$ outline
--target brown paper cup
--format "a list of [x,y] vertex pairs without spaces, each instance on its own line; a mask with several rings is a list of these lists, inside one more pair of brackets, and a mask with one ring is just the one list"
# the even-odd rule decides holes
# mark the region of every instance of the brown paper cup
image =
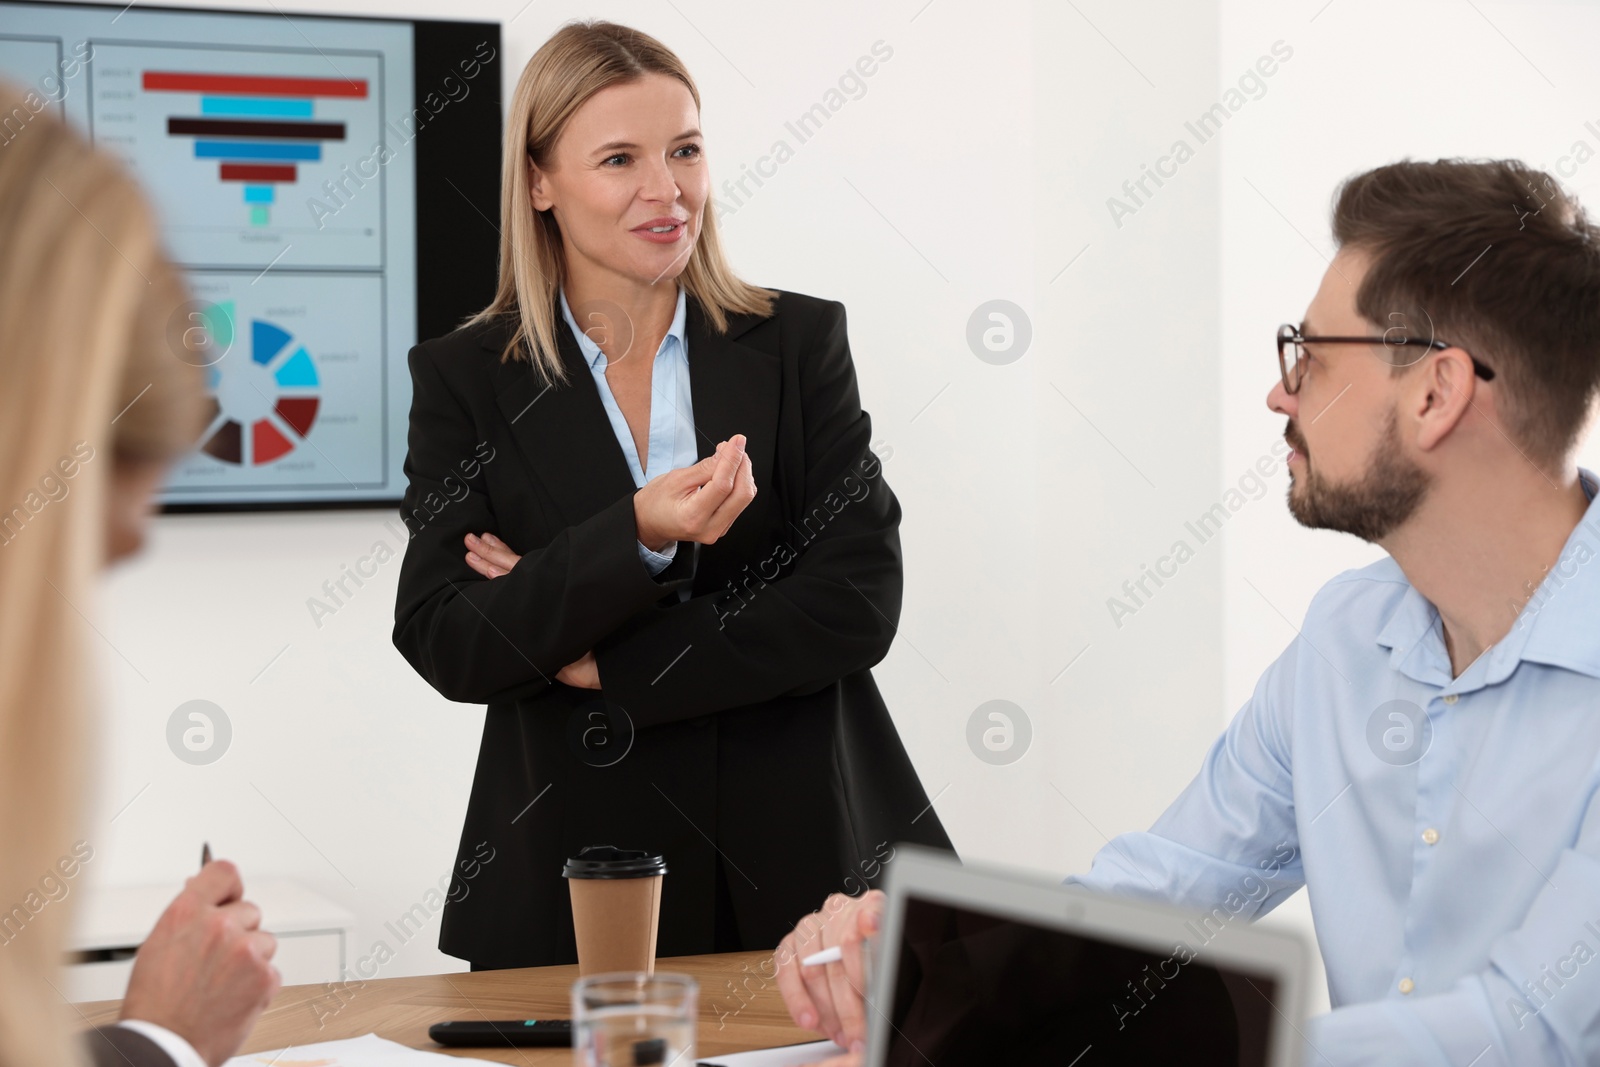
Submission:
[[666,867],[661,855],[592,845],[567,861],[562,875],[568,879],[579,962],[580,975],[620,971],[653,973],[662,885]]

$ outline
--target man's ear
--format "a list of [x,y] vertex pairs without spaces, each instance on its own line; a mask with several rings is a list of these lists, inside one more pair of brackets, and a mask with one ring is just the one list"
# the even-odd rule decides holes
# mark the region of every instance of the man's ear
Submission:
[[1471,358],[1463,349],[1452,347],[1439,352],[1423,364],[1421,376],[1412,395],[1412,410],[1418,422],[1416,444],[1425,451],[1430,451],[1444,441],[1474,406],[1477,382]]

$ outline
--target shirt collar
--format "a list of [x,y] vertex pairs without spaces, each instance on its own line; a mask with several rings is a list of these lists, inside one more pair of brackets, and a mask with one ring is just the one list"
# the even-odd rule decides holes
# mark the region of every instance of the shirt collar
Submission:
[[[603,353],[600,347],[580,329],[570,309],[563,286],[560,290],[560,299],[562,314],[572,332],[586,363],[593,369],[603,366]],[[675,338],[680,349],[687,359],[687,347],[685,337],[686,313],[686,289],[679,284],[674,318],[662,343],[664,347],[668,338]]]
[[[1600,503],[1597,499],[1600,481],[1593,472],[1579,468],[1580,481],[1590,505],[1569,536],[1557,560],[1518,615],[1509,632],[1448,686],[1453,690],[1496,684],[1508,677],[1522,660],[1544,663],[1600,677],[1600,631],[1593,622],[1600,595]],[[1437,646],[1433,655],[1447,680],[1451,676],[1441,634],[1427,634],[1439,624],[1435,607],[1408,582],[1406,592],[1378,634],[1377,643],[1391,649],[1391,666],[1415,677],[1405,666],[1425,643]],[[1415,669],[1427,670],[1430,664],[1413,660]],[[1391,559],[1396,574],[1404,575]]]

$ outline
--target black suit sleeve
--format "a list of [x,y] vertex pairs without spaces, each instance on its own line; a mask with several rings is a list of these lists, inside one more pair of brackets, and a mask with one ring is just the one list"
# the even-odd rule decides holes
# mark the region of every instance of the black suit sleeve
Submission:
[[[804,512],[791,523],[786,544],[795,559],[787,574],[729,595],[726,590],[643,612],[595,646],[601,689],[641,726],[678,720],[792,694],[816,691],[881,661],[890,647],[900,616],[903,582],[899,536],[900,506],[881,475],[881,464],[870,450],[871,424],[860,403],[842,303],[828,301],[818,334],[804,343],[799,372],[805,458]],[[783,561],[783,544],[769,560],[751,561],[754,572]]]
[[582,523],[561,530],[547,545],[527,551],[510,572],[493,579],[482,578],[465,562],[464,534],[499,530],[481,473],[483,464],[517,462],[513,456],[499,457],[480,439],[467,407],[451,392],[427,345],[417,345],[408,356],[414,387],[405,470],[409,483],[401,510],[411,532],[399,579],[393,644],[424,679],[450,700],[474,703],[535,696],[549,687],[556,672],[585,654],[625,619],[678,586],[692,567],[692,553],[680,550],[672,565],[653,578],[639,558],[632,498],[624,497]]
[[134,1030],[117,1026],[109,1026],[87,1031],[83,1036],[94,1067],[174,1067],[174,1061],[151,1039]]

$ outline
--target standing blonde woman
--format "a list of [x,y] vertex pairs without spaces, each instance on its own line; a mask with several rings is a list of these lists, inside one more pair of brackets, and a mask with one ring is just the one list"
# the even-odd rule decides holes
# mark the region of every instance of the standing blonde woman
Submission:
[[40,97],[0,82],[0,434],[0,1067],[36,1067],[85,1061],[131,1067],[218,1065],[235,1052],[278,987],[271,939],[228,861],[214,861],[191,879],[160,919],[137,956],[120,1024],[78,1039],[59,973],[72,897],[44,901],[38,891],[94,855],[101,834],[82,820],[95,739],[88,632],[96,577],[105,565],[139,549],[150,501],[171,462],[192,447],[204,424],[206,404],[198,363],[178,358],[167,338],[168,321],[187,297],[179,276],[162,251],[148,203],[121,167],[60,123]]
[[697,88],[680,60],[657,40],[628,27],[601,22],[565,25],[532,57],[514,92],[505,140],[499,289],[491,305],[451,335],[412,349],[413,401],[403,516],[413,531],[399,580],[394,643],[425,679],[451,700],[489,705],[460,848],[463,860],[493,848],[469,896],[446,904],[439,947],[482,968],[571,962],[576,954],[562,863],[588,844],[650,850],[666,857],[658,955],[773,947],[820,894],[857,891],[878,878],[899,840],[950,847],[869,672],[891,646],[902,600],[899,504],[885,482],[859,396],[841,303],[743,283],[725,261],[715,224]]

